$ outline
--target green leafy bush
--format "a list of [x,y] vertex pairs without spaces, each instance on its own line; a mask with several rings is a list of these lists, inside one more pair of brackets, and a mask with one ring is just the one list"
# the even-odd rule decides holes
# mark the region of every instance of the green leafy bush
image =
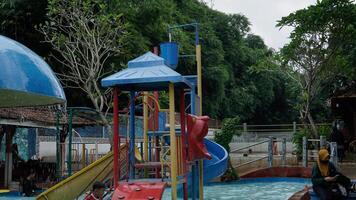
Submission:
[[[239,117],[235,117],[233,118],[228,118],[223,120],[222,128],[220,131],[216,131],[214,135],[214,139],[217,143],[221,145],[226,149],[228,153],[230,153],[230,149],[229,145],[231,142],[234,135],[240,135],[239,127],[240,119]],[[231,161],[229,156],[228,161],[229,166],[227,170],[222,178],[222,181],[226,181],[237,180],[239,179],[238,175],[236,171],[233,167]]]
[[[318,134],[317,138],[314,138],[312,133],[311,129],[307,128],[304,128],[294,134],[292,138],[292,142],[293,142],[295,146],[295,150],[298,157],[299,158],[303,157],[302,156],[303,146],[303,137],[305,137],[308,139],[319,139],[320,136],[325,136],[327,140],[328,139],[330,138],[331,130],[331,126],[320,126],[317,128]],[[316,148],[312,143],[308,143],[308,147],[306,148],[311,149]]]

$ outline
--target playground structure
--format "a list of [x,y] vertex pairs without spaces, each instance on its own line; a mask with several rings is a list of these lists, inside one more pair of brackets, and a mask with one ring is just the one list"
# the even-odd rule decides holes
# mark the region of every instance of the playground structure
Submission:
[[[37,199],[61,199],[60,194],[66,191],[66,198],[71,199],[77,198],[90,188],[91,184],[98,180],[106,182],[113,175],[113,190],[112,199],[161,199],[164,189],[167,185],[171,187],[172,199],[177,199],[178,193],[183,194],[184,200],[189,198],[196,199],[203,199],[203,184],[223,174],[227,167],[227,153],[225,149],[217,144],[204,138],[208,131],[208,123],[209,117],[205,116],[200,117],[202,109],[201,68],[201,48],[199,43],[198,24],[194,23],[170,28],[169,33],[170,42],[161,44],[161,57],[157,56],[159,49],[155,49],[154,54],[150,52],[128,62],[128,68],[103,79],[102,86],[113,88],[113,103],[114,107],[113,120],[113,152],[97,161],[56,185],[38,196]],[[174,70],[178,63],[178,44],[172,41],[171,33],[176,28],[181,28],[186,26],[193,27],[195,31],[195,38],[197,69],[197,76],[183,76]],[[126,136],[119,132],[119,118],[123,117],[119,112],[118,102],[120,92],[128,92],[130,97],[128,105],[129,111],[122,115],[129,115],[129,132]],[[142,102],[143,114],[143,143],[137,140],[135,130],[136,105]],[[161,108],[159,100],[158,91],[168,91],[169,97],[169,109]],[[176,126],[175,111],[175,98],[179,96],[180,129]],[[190,94],[190,104],[186,103],[186,94]],[[167,113],[169,118],[168,128],[165,121]],[[138,153],[137,146],[141,149],[141,159]],[[84,181],[84,185],[76,184]],[[185,113],[190,108],[190,114]],[[95,177],[90,180],[86,177]],[[108,170],[96,170],[100,168]],[[108,175],[103,177],[102,173]]]
[[[195,42],[196,46],[197,70],[197,78],[193,76],[184,77],[174,70],[178,63],[178,44],[173,42],[171,33],[173,29],[169,29],[169,36],[170,42],[161,44],[161,57],[149,52],[129,62],[127,68],[102,80],[102,87],[113,87],[114,119],[114,183],[115,189],[112,199],[161,199],[166,183],[171,186],[171,199],[177,199],[178,185],[182,185],[183,199],[188,199],[188,183],[192,188],[192,198],[203,199],[203,167],[203,159],[211,160],[213,156],[208,151],[203,140],[208,131],[208,123],[209,117],[205,116],[197,117],[202,114],[201,67],[201,51],[199,43],[198,28],[197,23],[174,27],[194,26],[196,34]],[[128,91],[130,95],[130,131],[129,138],[126,138],[128,167],[126,181],[120,181],[119,154],[119,148],[121,141],[118,131],[118,96],[120,91]],[[143,152],[143,162],[137,164],[134,156],[135,138],[135,102],[139,97],[143,98],[144,137]],[[158,115],[164,110],[160,107],[158,95],[155,91],[168,91],[169,99],[169,127],[160,127],[157,132],[157,125],[149,132],[148,125],[149,110],[153,111],[154,121],[158,121]],[[176,129],[175,110],[175,97],[177,92],[180,97],[179,101],[180,115],[180,129]],[[191,99],[190,106],[191,115],[186,115],[185,92],[190,92]],[[197,112],[195,108],[196,99],[195,86],[197,86],[199,107]],[[218,176],[224,172],[226,168],[225,162]],[[220,162],[220,158],[216,157],[214,163]],[[153,96],[149,94],[149,91],[155,92]],[[149,172],[154,172],[154,176],[150,176]],[[190,176],[188,169],[193,169]],[[136,173],[141,169],[142,173]]]

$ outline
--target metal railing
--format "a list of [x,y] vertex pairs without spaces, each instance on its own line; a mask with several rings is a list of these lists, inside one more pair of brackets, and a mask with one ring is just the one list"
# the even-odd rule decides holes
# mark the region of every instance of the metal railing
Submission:
[[308,167],[309,157],[318,159],[318,155],[316,155],[308,156],[309,149],[308,148],[308,142],[315,142],[319,143],[319,149],[315,148],[314,150],[319,150],[325,148],[326,150],[328,145],[330,148],[330,159],[336,166],[338,165],[337,150],[337,143],[335,142],[327,142],[325,136],[320,136],[320,138],[318,139],[309,139],[305,137],[303,137],[302,152],[302,163],[303,167]]
[[[268,143],[268,148],[267,150],[268,154],[259,158],[249,161],[242,163],[234,167],[236,167],[236,168],[240,167],[259,161],[267,158],[268,167],[272,167],[273,166],[273,162],[274,156],[281,157],[281,165],[284,166],[286,165],[286,138],[278,139],[274,139],[273,137],[269,137],[269,138],[263,141],[259,142],[243,147],[234,149],[229,152],[234,153],[245,149],[249,149],[251,147],[259,145],[266,143]],[[274,143],[278,143],[276,142],[282,142],[282,150],[281,155],[274,155],[273,148]]]
[[[259,125],[255,125],[244,123],[241,125],[237,126],[236,133],[232,139],[232,143],[249,142],[258,142],[265,138],[270,136],[278,138],[286,138],[288,142],[292,142],[293,135],[304,128],[304,126],[305,125],[294,122],[289,124],[288,123],[282,124],[275,124]],[[331,124],[329,123],[317,123],[316,126],[317,127],[331,126]]]

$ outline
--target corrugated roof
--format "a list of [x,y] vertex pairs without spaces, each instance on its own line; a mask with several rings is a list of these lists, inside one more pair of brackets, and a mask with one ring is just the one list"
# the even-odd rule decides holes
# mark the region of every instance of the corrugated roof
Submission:
[[[56,110],[50,107],[41,106],[36,108],[32,107],[10,108],[0,108],[0,120],[1,124],[9,124],[22,126],[29,127],[55,127],[57,118],[56,117]],[[84,126],[99,125],[103,125],[96,115],[98,115],[95,111],[89,112],[89,110],[77,110],[73,116],[73,126]],[[59,124],[63,125],[68,123],[68,117],[66,113],[61,112]]]
[[101,82],[103,87],[108,87],[119,86],[121,90],[149,91],[154,90],[162,90],[167,89],[169,83],[174,83],[176,87],[186,88],[190,88],[191,84],[180,74],[167,66],[164,59],[150,52],[147,52],[139,57],[132,60],[128,62],[128,68],[127,68],[105,78]]

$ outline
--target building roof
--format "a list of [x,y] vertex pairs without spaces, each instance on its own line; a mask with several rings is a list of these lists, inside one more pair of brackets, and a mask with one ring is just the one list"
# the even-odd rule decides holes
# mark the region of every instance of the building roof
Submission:
[[337,89],[334,93],[332,97],[333,98],[356,98],[356,81],[352,81],[343,87]]
[[[57,113],[56,108],[52,107],[48,107],[42,106],[44,107],[35,107],[7,108],[0,108],[0,124],[13,125],[27,127],[55,128],[57,123]],[[77,109],[73,117],[73,126],[81,126],[102,125],[101,121],[99,121],[97,116],[97,112],[86,109]],[[59,111],[60,115],[59,122],[60,126],[68,123],[68,117],[65,112]]]
[[51,69],[45,61],[31,50],[16,41],[0,35],[0,64],[1,68],[0,77],[0,107],[39,106],[46,105],[61,104],[66,101],[65,95],[62,87]]
[[190,82],[186,79],[183,76],[166,65],[164,59],[150,52],[147,52],[139,57],[132,60],[128,62],[128,68],[120,71],[101,80],[102,87],[111,87],[118,86],[122,90],[146,91],[159,90],[164,90],[168,88],[169,83],[174,83],[175,87],[184,88],[191,88]]

